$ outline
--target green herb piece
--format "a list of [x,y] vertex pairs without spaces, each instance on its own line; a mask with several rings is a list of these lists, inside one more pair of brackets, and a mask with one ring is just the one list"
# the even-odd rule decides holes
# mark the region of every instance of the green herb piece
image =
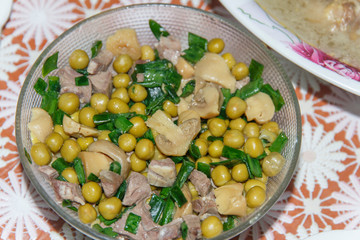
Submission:
[[170,35],[169,32],[166,31],[160,24],[155,21],[151,19],[149,21],[149,25],[152,32],[157,40],[161,40],[160,39],[161,36],[166,37]]
[[200,60],[206,52],[207,44],[208,41],[206,39],[199,36],[195,34],[189,32],[188,35],[188,42],[189,48],[183,51],[185,54],[183,55],[183,59],[184,58],[191,63],[194,64]]
[[93,119],[94,123],[96,126],[107,123],[115,121],[115,119],[119,118],[120,117],[124,117],[128,119],[133,117],[137,114],[133,112],[127,113],[115,114],[107,112],[103,112],[105,113],[102,113],[94,115]]
[[189,150],[190,155],[196,160],[200,158],[201,158],[201,154],[199,149],[197,145],[196,145],[194,140],[193,140],[190,145]]
[[91,58],[93,58],[97,56],[100,51],[102,47],[102,41],[98,40],[96,41],[95,42],[91,48],[91,54],[92,52]]
[[273,102],[275,107],[275,111],[279,111],[285,103],[283,98],[279,90],[274,90],[270,84],[266,84],[264,85],[263,85],[260,91],[265,93],[269,95],[271,98]]
[[179,96],[185,98],[192,94],[195,88],[195,80],[189,80],[191,81],[187,82],[185,86],[184,86],[182,90],[182,94]]
[[249,66],[249,72],[250,82],[243,87],[238,91],[237,91],[235,95],[243,99],[245,99],[259,92],[261,89],[263,85],[263,80],[261,76],[264,68],[264,66],[260,63],[254,60],[251,60],[251,62]]
[[64,201],[63,199],[62,206],[67,208],[76,212],[78,212],[78,209],[76,207],[72,206],[72,202],[70,200],[66,199]]
[[235,221],[233,221],[237,218],[235,217],[237,216],[229,215],[226,220],[223,224],[223,231],[226,231],[231,229],[235,227]]
[[52,118],[54,125],[62,125],[63,121],[63,118],[65,114],[66,113],[61,110],[61,109],[57,109],[52,115]]
[[88,76],[89,74],[87,70],[87,68],[83,69],[76,69],[75,71],[85,76]]
[[143,138],[151,140],[155,145],[155,141],[151,128],[149,128],[145,133],[143,136]]
[[108,226],[114,223],[120,219],[120,217],[118,216],[110,220],[105,219],[102,215],[99,215],[98,219],[105,225]]
[[60,181],[69,182],[61,175],[59,175],[56,179]]
[[102,228],[99,224],[95,224],[91,227],[95,230],[106,235],[114,238],[118,236],[119,234],[113,231],[111,227]]
[[153,194],[149,202],[150,207],[150,213],[153,220],[153,221],[157,223],[158,222],[165,207],[165,201],[160,197],[155,194]]
[[223,103],[220,110],[220,116],[222,116],[226,118],[227,117],[226,112],[226,108],[227,104],[231,98],[232,96],[231,91],[230,93],[230,89],[225,88],[221,88],[221,90],[223,97]]
[[30,164],[32,164],[32,161],[30,155],[26,149],[25,147],[24,149],[25,157],[26,157]]
[[49,73],[56,69],[57,69],[58,53],[58,51],[51,56],[45,60],[42,70],[42,73],[43,77],[47,76]]
[[168,99],[172,102],[176,104],[178,104],[180,101],[180,99],[173,87],[169,86],[171,85],[166,85],[164,88],[166,91],[168,95]]
[[212,162],[211,161],[210,166],[217,166],[222,165],[228,167],[226,168],[231,168],[238,164],[245,162],[241,159],[226,159],[228,160],[224,160],[219,162]]
[[42,100],[41,105],[40,107],[49,113],[49,115],[53,115],[57,109],[58,101],[58,93],[52,91],[48,91],[42,96]]
[[116,128],[115,127],[113,122],[109,122],[107,123],[101,124],[95,127],[99,130],[107,130],[112,131]]
[[85,86],[89,85],[89,81],[87,77],[88,76],[82,75],[84,76],[75,77],[75,85],[78,86]]
[[181,189],[183,185],[188,178],[191,173],[195,167],[195,165],[193,162],[189,161],[184,161],[180,169],[176,179],[173,186],[177,186]]
[[59,77],[57,76],[48,76],[49,84],[49,89],[50,91],[54,91],[59,93],[61,88],[60,82],[59,81]]
[[202,172],[209,178],[211,177],[211,169],[210,165],[206,163],[198,162],[197,165],[197,170],[201,171]]
[[180,230],[181,228],[181,233],[182,239],[186,239],[188,232],[188,227],[185,221],[183,222],[182,222],[181,226]]
[[288,139],[284,132],[281,132],[277,137],[270,147],[269,148],[270,151],[273,152],[278,152],[280,153],[288,141]]
[[172,156],[171,158],[175,164],[180,163],[182,163],[184,161],[189,161],[188,157],[184,156]]
[[126,221],[124,229],[125,230],[131,233],[136,234],[138,229],[139,224],[141,220],[141,216],[139,216],[133,213],[129,213],[129,214]]
[[133,127],[133,123],[132,123],[126,118],[127,117],[121,116],[116,119],[115,118],[114,126],[121,131],[122,135],[123,134],[127,132]]
[[180,188],[178,186],[174,185],[175,186],[171,187],[170,193],[170,197],[176,202],[179,207],[183,206],[186,202],[187,204],[187,200],[184,195]]
[[96,182],[99,183],[100,181],[100,180],[94,173],[90,173],[88,177],[87,178],[88,181]]
[[222,152],[222,156],[226,158],[231,160],[234,159],[238,159],[242,161],[245,161],[246,159],[246,154],[242,151],[225,145],[223,148]]
[[121,173],[121,164],[119,162],[115,161],[113,161],[110,165],[109,170],[116,173],[120,175]]
[[223,141],[223,137],[220,137],[208,136],[207,140],[211,142],[213,142],[217,140]]
[[254,175],[256,177],[261,178],[262,176],[262,170],[259,160],[257,159],[251,158],[247,153],[247,158],[249,165],[250,170],[253,176]]
[[193,64],[196,64],[204,55],[206,51],[206,50],[203,49],[199,47],[195,46],[184,50],[183,52],[185,53],[182,57],[188,61]]
[[64,160],[66,159],[62,158],[58,158],[51,164],[51,168],[52,166],[59,174],[60,176],[62,172],[62,171],[67,168],[71,166],[72,165],[68,162]]
[[111,141],[116,145],[118,145],[118,139],[119,137],[122,133],[123,132],[119,129],[115,129],[111,131],[108,135]]
[[169,197],[166,201],[166,202],[162,216],[162,217],[159,222],[159,225],[163,226],[164,225],[171,222],[173,219],[174,212],[175,208],[175,204]]
[[86,179],[84,169],[82,162],[80,158],[76,157],[73,162],[73,166],[78,178],[80,184],[82,185],[86,183]]
[[169,187],[165,187],[163,188],[162,189],[160,193],[159,196],[161,199],[166,199],[169,195],[171,188]]
[[120,198],[118,199],[123,200],[127,187],[127,185],[126,181],[125,182],[124,180],[118,189],[115,195],[115,197]]
[[47,84],[42,78],[38,78],[38,79],[35,84],[34,87],[34,89],[39,95],[44,96],[46,92]]

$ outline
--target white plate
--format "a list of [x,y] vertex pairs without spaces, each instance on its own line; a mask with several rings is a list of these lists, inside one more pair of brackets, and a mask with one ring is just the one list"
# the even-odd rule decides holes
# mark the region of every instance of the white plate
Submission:
[[307,238],[304,240],[337,240],[341,239],[352,240],[359,240],[360,238],[360,230],[333,230],[331,231],[323,232]]
[[254,0],[243,0],[239,1],[229,0],[220,0],[224,7],[241,23],[256,36],[270,47],[283,56],[294,63],[322,79],[345,90],[360,96],[360,71],[344,64],[330,57],[318,50],[304,43],[297,37],[279,24],[264,11],[259,6]]

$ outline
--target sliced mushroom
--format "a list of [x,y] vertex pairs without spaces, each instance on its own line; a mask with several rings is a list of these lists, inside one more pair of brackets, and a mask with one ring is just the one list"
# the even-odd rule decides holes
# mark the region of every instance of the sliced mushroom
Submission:
[[87,150],[90,152],[96,152],[104,154],[109,157],[113,160],[119,162],[121,165],[121,172],[120,174],[123,178],[121,182],[125,179],[126,179],[130,171],[130,164],[127,160],[127,156],[125,152],[117,146],[111,142],[104,140],[99,140],[89,145]]
[[239,183],[234,183],[236,184],[225,185],[218,188],[214,189],[214,192],[216,199],[215,201],[217,206],[218,212],[221,214],[228,215],[245,216],[246,214],[246,200],[244,196],[242,195],[243,189],[243,184]]
[[181,156],[185,155],[188,149],[191,142],[198,133],[201,128],[200,118],[196,119],[194,118],[187,120],[178,126],[173,123],[171,119],[169,119],[163,111],[159,110],[146,121],[146,125],[157,132],[158,134],[155,138],[156,145],[161,152],[169,156]]
[[186,79],[193,77],[195,70],[194,72],[194,67],[188,62],[183,58],[181,57],[179,57],[177,62],[175,66],[179,74],[182,75],[183,78]]
[[189,109],[195,111],[199,114],[201,118],[207,119],[215,117],[219,115],[220,113],[220,97],[221,95],[219,90],[215,85],[211,84],[206,84],[203,88],[199,89],[199,90],[194,96],[190,105]]
[[195,118],[196,119],[200,119],[200,116],[196,111],[192,110],[188,110],[181,112],[178,116],[178,123],[181,124],[187,120]]
[[260,124],[264,124],[272,119],[274,115],[275,111],[275,107],[272,100],[269,95],[262,92],[259,92],[245,100],[247,105],[245,112],[248,121],[256,120],[255,121]]
[[206,53],[201,59],[195,66],[195,71],[194,76],[197,84],[201,81],[213,82],[218,84],[225,88],[229,88],[232,93],[236,90],[235,86],[236,80],[234,76],[231,73],[224,59],[220,55],[213,53]]
[[84,167],[85,173],[87,177],[92,173],[99,177],[100,172],[103,170],[108,170],[110,166],[111,162],[113,162],[113,160],[105,155],[101,153],[95,152],[83,152],[85,151],[78,153],[78,156],[82,161]]
[[44,110],[40,108],[32,108],[31,113],[31,120],[28,124],[28,127],[30,131],[32,138],[32,142],[34,143],[38,141],[43,142],[45,142],[46,138],[53,130],[53,122],[51,116]]
[[141,56],[141,50],[136,33],[135,29],[125,28],[117,31],[112,35],[107,38],[106,45],[106,49],[110,51],[113,55],[118,56],[121,54],[128,54],[134,61],[138,60]]
[[72,136],[79,138],[80,137],[88,137],[92,136],[93,137],[97,137],[99,133],[100,132],[96,129],[88,126],[86,126],[75,121],[68,117],[69,116],[64,115],[63,120],[63,128],[65,133]]

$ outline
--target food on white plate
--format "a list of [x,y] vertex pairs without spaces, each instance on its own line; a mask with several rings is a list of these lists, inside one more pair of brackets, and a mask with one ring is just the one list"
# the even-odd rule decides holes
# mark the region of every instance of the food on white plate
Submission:
[[327,54],[335,58],[356,68],[360,68],[360,58],[358,54],[360,50],[360,2],[356,0],[304,0],[300,1],[294,0],[256,0],[257,3],[271,16],[290,31],[296,35],[305,42],[321,50]]
[[121,29],[108,38],[104,47],[101,41],[94,41],[90,57],[84,49],[76,49],[69,57],[69,65],[58,68],[57,64],[58,52],[49,57],[43,65],[43,75],[33,87],[42,97],[41,107],[33,109],[31,120],[28,125],[33,137],[30,159],[53,187],[57,200],[65,207],[77,211],[80,221],[105,234],[115,237],[125,235],[135,239],[193,239],[214,237],[236,226],[240,217],[245,216],[264,203],[268,176],[275,176],[280,172],[286,161],[280,154],[287,141],[286,135],[272,119],[275,113],[285,104],[279,91],[264,83],[262,75],[264,66],[253,59],[248,67],[245,63],[235,61],[231,53],[221,54],[225,44],[222,39],[216,38],[209,41],[192,33],[188,34],[188,48],[183,50],[179,41],[156,22],[150,19],[150,28],[159,42],[154,46],[139,46],[135,29]]

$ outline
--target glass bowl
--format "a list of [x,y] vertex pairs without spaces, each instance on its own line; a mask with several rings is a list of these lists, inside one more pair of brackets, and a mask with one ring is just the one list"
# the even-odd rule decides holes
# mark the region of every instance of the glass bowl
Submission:
[[30,151],[31,145],[30,134],[27,125],[30,120],[32,108],[40,106],[41,98],[34,90],[34,84],[41,75],[44,60],[59,50],[58,66],[62,67],[68,64],[68,57],[74,49],[90,50],[91,46],[95,40],[104,40],[120,28],[132,28],[136,30],[140,44],[148,44],[152,45],[157,42],[149,28],[148,23],[149,19],[153,19],[159,23],[173,35],[181,41],[183,49],[187,48],[187,33],[192,32],[209,40],[216,37],[221,37],[225,43],[225,48],[223,52],[231,52],[235,58],[249,64],[252,58],[265,65],[263,76],[265,83],[270,83],[274,89],[279,89],[285,101],[283,108],[275,114],[274,119],[288,136],[289,140],[282,153],[287,160],[286,164],[280,174],[270,179],[267,185],[267,195],[265,203],[249,215],[240,219],[240,224],[234,228],[219,235],[216,239],[226,239],[237,235],[258,221],[276,202],[289,184],[297,164],[301,138],[301,117],[298,102],[292,85],[278,61],[266,48],[263,44],[242,31],[240,27],[212,13],[184,6],[163,4],[140,4],[110,10],[91,17],[75,25],[60,36],[45,49],[31,69],[23,85],[18,101],[16,116],[16,140],[21,162],[26,174],[38,192],[58,215],[75,228],[93,239],[112,239],[107,236],[94,230],[90,226],[80,222],[75,212],[63,207],[56,202],[53,190],[49,184],[40,174],[33,164],[28,161],[25,153]]

